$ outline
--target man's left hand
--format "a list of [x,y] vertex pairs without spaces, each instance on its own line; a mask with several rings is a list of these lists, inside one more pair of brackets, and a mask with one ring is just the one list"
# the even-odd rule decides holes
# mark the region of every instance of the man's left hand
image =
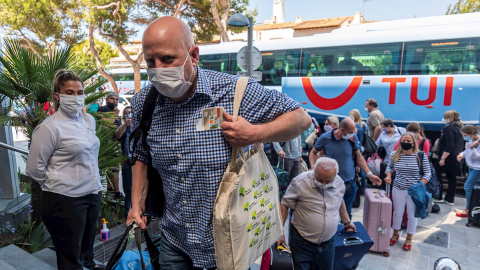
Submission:
[[285,236],[283,235],[277,240],[276,244],[277,242],[277,246],[281,244],[286,244]]
[[243,118],[239,116],[237,117],[237,121],[233,123],[233,116],[224,111],[224,120],[221,125],[222,133],[229,144],[233,147],[244,147],[256,143],[257,130],[256,126],[251,124]]
[[345,225],[344,224],[344,228],[347,230],[345,231],[352,232],[356,232],[356,228],[353,222],[349,223],[351,224]]
[[367,178],[374,183],[376,185],[381,185],[382,181],[378,176],[371,174],[373,175],[371,175]]

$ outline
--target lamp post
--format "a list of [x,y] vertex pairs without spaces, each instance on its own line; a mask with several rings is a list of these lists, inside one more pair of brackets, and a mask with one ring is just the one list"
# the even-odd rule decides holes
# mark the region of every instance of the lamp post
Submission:
[[247,17],[243,14],[239,13],[236,13],[229,18],[227,22],[227,25],[234,27],[245,27],[245,25],[248,29],[247,46],[247,77],[251,77],[253,72],[252,67],[253,45],[253,18],[251,17]]

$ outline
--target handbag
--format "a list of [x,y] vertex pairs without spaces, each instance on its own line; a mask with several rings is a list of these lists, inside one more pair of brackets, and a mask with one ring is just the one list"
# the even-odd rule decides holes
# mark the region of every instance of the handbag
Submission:
[[[144,231],[144,236],[147,247],[147,251],[141,251],[141,232],[139,227],[132,221],[127,227],[126,230],[118,242],[104,270],[130,270],[135,269],[140,270],[160,270],[159,259],[160,252],[151,239],[147,230]],[[130,237],[134,233],[135,243],[138,250],[137,251],[133,250],[125,251],[130,238]]]
[[366,130],[364,132],[364,136],[363,140],[362,145],[364,149],[362,154],[366,156],[369,156],[377,152],[377,146],[375,142],[368,134]]
[[[280,205],[277,178],[262,148],[256,153],[250,150],[244,153],[238,148],[233,148],[231,159],[227,167],[217,193],[213,213],[213,229],[216,261],[218,270],[246,270],[271,246],[276,242],[283,232],[280,215]],[[238,80],[235,91],[233,122],[237,119],[240,105],[248,78],[242,78]],[[237,159],[237,151],[241,155]]]
[[306,160],[302,160],[300,166],[300,173],[306,172],[308,171],[308,167],[306,162],[304,161]]
[[379,158],[378,154],[376,152],[375,155],[372,154],[369,159],[368,157],[367,163],[368,167],[373,174],[377,176],[380,176],[381,170],[381,164],[383,161],[383,159]]
[[311,147],[313,148],[318,137],[315,131],[314,131],[305,139],[305,143]]
[[435,141],[435,142],[431,150],[432,154],[432,158],[434,159],[438,159],[438,155],[440,154],[440,140],[438,137]]

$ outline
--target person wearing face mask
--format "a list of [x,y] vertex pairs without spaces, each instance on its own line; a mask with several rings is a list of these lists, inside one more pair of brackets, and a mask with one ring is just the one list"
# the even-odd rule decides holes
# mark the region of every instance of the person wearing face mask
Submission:
[[[406,251],[411,250],[411,240],[416,231],[418,220],[415,216],[416,205],[408,192],[409,188],[415,185],[421,181],[425,186],[431,177],[430,164],[426,155],[423,155],[423,160],[419,160],[417,153],[418,151],[418,146],[415,134],[407,131],[401,138],[400,148],[390,154],[390,158],[387,168],[387,175],[384,180],[386,183],[391,184],[393,171],[396,171],[395,180],[393,183],[392,200],[394,210],[393,215],[393,226],[394,232],[390,240],[390,245],[394,245],[398,241],[404,212],[406,206],[408,218],[407,235],[403,248]],[[422,162],[424,175],[420,175],[420,171],[419,162]]]
[[470,125],[466,125],[461,128],[461,132],[465,141],[466,141],[465,147],[465,151],[461,153],[457,156],[457,159],[460,163],[462,159],[465,159],[466,163],[469,168],[468,176],[464,184],[464,188],[466,196],[466,208],[463,210],[457,210],[456,215],[460,217],[468,217],[470,202],[473,188],[475,184],[480,182],[480,146],[479,148],[480,137],[478,133],[480,128]]
[[[290,240],[294,269],[329,270],[333,270],[335,250],[333,237],[337,231],[337,226],[340,219],[348,231],[356,231],[356,226],[352,223],[347,211],[343,198],[345,191],[345,186],[339,174],[339,165],[335,160],[327,157],[320,157],[315,163],[314,170],[302,173],[292,181],[282,199],[280,207],[282,219],[284,225],[288,215],[288,209],[295,209],[291,222]],[[285,238],[283,235],[276,244],[285,243]]]
[[[447,125],[442,129],[439,141],[439,159],[434,163],[437,179],[442,183],[442,174],[445,173],[448,183],[448,188],[443,200],[433,200],[434,202],[447,204],[453,206],[454,202],[457,185],[456,177],[461,175],[461,164],[456,158],[464,149],[464,140],[460,130],[463,125],[459,113],[453,110],[449,110],[444,113],[444,117],[443,121]],[[442,195],[444,190],[443,185],[441,185]]]
[[[115,119],[114,122],[117,126],[121,126],[121,120],[119,117],[119,112],[118,105],[119,95],[114,92],[110,92],[106,98],[106,105],[100,106],[96,112],[114,112]],[[112,181],[109,185],[108,190],[114,191],[114,199],[123,199],[122,195],[119,188],[119,172],[121,168],[120,166],[110,168],[111,173],[110,177]],[[114,187],[110,187],[111,184]]]
[[358,166],[366,173],[366,177],[375,184],[378,185],[382,182],[380,178],[376,176],[369,170],[365,159],[361,154],[357,136],[355,133],[356,127],[355,122],[349,118],[345,118],[340,123],[338,128],[325,133],[320,136],[310,154],[309,158],[310,164],[314,164],[317,157],[317,155],[324,156],[335,159],[339,165],[339,175],[344,182],[346,187],[344,199],[348,213],[351,218],[351,210],[354,201],[357,188],[355,181],[354,181],[356,173],[356,166]]
[[[156,20],[145,29],[142,43],[145,60],[147,64],[147,73],[152,84],[140,90],[132,99],[132,115],[131,130],[135,130],[139,125],[144,103],[148,93],[155,90],[159,93],[145,145],[141,138],[135,146],[131,142],[131,148],[136,147],[131,158],[137,160],[132,167],[133,182],[132,187],[132,204],[126,223],[133,221],[142,229],[146,229],[146,219],[144,215],[145,195],[148,191],[147,169],[149,160],[162,178],[165,198],[165,206],[163,216],[159,222],[160,230],[162,235],[160,243],[161,252],[159,260],[162,269],[215,269],[216,265],[212,218],[214,205],[218,189],[231,157],[232,147],[246,147],[255,143],[282,142],[291,141],[311,126],[311,120],[298,103],[280,92],[266,89],[252,79],[248,81],[239,110],[239,116],[234,123],[232,117],[237,76],[204,69],[198,66],[199,58],[199,48],[194,45],[192,33],[187,25],[178,18],[166,16]],[[224,107],[223,121],[220,125],[221,129],[205,130],[197,127],[196,122],[202,118],[202,109]]]
[[377,149],[381,148],[382,146],[386,153],[384,157],[382,154],[381,158],[384,158],[384,162],[388,162],[390,155],[393,151],[395,146],[398,142],[402,135],[406,132],[405,128],[395,126],[393,121],[388,118],[381,121],[381,126],[382,132],[376,141]]
[[376,100],[372,98],[366,100],[365,106],[365,110],[369,113],[367,121],[367,124],[370,136],[374,141],[376,141],[381,133],[382,132],[381,127],[381,121],[383,121],[385,117],[384,116],[382,112],[378,109],[378,104]]
[[337,116],[336,116],[333,115],[326,118],[324,124],[324,131],[327,132],[332,131],[334,129],[338,128],[339,122],[339,120]]
[[308,77],[315,76],[319,76],[319,72],[317,68],[317,65],[316,64],[312,62],[310,65],[309,70],[306,76]]
[[41,213],[42,219],[51,236],[55,249],[58,269],[75,270],[82,270],[85,264],[86,268],[96,269],[100,267],[93,262],[93,245],[100,209],[102,188],[99,175],[98,158],[100,142],[95,133],[95,119],[90,115],[85,113],[84,106],[85,97],[83,83],[81,79],[71,71],[61,70],[55,76],[53,91],[53,97],[55,113],[37,126],[33,133],[31,144],[26,166],[26,173],[41,185],[42,189]]

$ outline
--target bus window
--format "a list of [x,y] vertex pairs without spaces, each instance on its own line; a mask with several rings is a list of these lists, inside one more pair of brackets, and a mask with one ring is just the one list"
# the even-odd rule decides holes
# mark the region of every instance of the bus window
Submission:
[[[294,77],[299,76],[299,72],[300,49],[295,49],[293,50],[265,51],[262,51],[262,62],[259,68],[257,68],[257,71],[262,71],[262,80],[260,83],[263,85],[281,85],[281,78],[286,76],[290,77]],[[235,73],[241,70],[236,61],[236,55],[232,55],[232,66],[236,67]]]
[[230,54],[216,54],[214,55],[200,55],[199,61],[198,65],[202,68],[231,74],[236,74],[236,72],[234,72],[228,69],[229,65],[229,62]]
[[413,42],[405,43],[405,60],[404,70],[405,74],[415,75],[434,74],[440,75],[457,74],[469,74],[478,73],[479,64],[478,61],[478,56],[480,52],[479,38],[468,38],[466,39],[438,40],[431,41]]
[[301,76],[344,76],[367,75],[399,75],[401,43],[393,43],[391,44],[378,44],[340,47],[330,48],[324,48],[304,49],[303,54]]

